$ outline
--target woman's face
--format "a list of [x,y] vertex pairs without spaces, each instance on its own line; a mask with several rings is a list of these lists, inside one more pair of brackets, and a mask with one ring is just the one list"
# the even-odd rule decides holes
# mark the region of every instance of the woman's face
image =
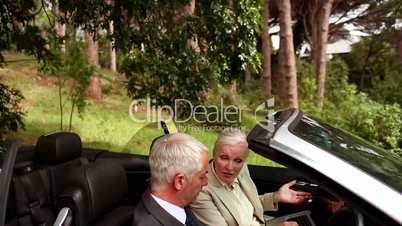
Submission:
[[228,185],[232,184],[242,168],[245,161],[247,157],[247,146],[243,144],[239,144],[235,145],[219,145],[216,150],[214,156],[214,166],[216,174],[221,181]]

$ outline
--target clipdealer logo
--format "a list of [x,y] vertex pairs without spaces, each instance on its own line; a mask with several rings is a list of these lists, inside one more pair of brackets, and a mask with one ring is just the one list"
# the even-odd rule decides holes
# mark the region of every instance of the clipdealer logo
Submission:
[[[190,121],[201,124],[225,124],[242,123],[245,109],[250,110],[244,106],[229,105],[225,105],[222,97],[218,105],[195,105],[190,101],[186,99],[175,99],[173,106],[167,105],[159,106],[155,106],[156,101],[149,98],[144,98],[142,99],[137,99],[132,101],[129,107],[128,111],[130,119],[138,123],[147,123],[163,121],[167,123],[174,121],[176,123],[185,123]],[[274,132],[274,97],[257,106],[253,113],[253,118],[254,122],[270,132]],[[179,117],[175,114],[179,109],[185,107],[190,110],[186,115]],[[265,119],[263,123],[259,122],[261,115],[265,115]]]

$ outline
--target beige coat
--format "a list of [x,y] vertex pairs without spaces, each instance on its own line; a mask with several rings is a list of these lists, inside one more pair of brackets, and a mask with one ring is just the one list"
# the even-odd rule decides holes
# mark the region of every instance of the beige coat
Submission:
[[[209,226],[239,226],[239,210],[231,207],[233,203],[233,199],[232,194],[228,193],[223,185],[218,180],[214,173],[212,172],[213,162],[210,162],[208,176],[208,185],[204,187],[196,199],[191,205],[192,211],[200,221],[202,223]],[[277,210],[277,206],[273,202],[272,193],[269,193],[259,196],[255,185],[251,178],[246,163],[237,177],[240,186],[254,208],[254,214],[261,223],[264,222],[263,215],[264,211],[270,211]]]

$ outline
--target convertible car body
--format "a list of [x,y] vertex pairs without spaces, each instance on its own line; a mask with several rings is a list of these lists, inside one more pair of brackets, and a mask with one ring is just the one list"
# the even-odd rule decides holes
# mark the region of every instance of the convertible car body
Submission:
[[[308,212],[315,225],[351,225],[355,226],[366,225],[402,225],[402,159],[392,153],[379,149],[352,135],[320,122],[295,109],[276,113],[273,128],[264,123],[257,125],[248,135],[249,148],[255,152],[287,167],[273,167],[249,165],[251,175],[260,193],[274,191],[286,182],[296,178],[298,182],[294,189],[310,191],[313,196],[307,203],[296,205],[280,205],[278,212],[266,213],[274,216],[278,216],[296,212]],[[147,185],[150,174],[147,156],[136,155],[83,148],[78,134],[63,132],[57,132],[40,136],[35,146],[27,146],[15,141],[2,143],[0,149],[0,225],[14,226],[44,225],[131,225],[133,209]],[[299,225],[312,225],[303,223]]]

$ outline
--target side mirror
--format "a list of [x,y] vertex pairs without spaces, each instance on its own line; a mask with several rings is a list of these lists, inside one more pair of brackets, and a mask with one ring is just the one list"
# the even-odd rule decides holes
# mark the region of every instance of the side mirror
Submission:
[[58,214],[55,223],[54,222],[53,226],[70,226],[72,222],[72,212],[69,207],[65,207],[61,209]]

